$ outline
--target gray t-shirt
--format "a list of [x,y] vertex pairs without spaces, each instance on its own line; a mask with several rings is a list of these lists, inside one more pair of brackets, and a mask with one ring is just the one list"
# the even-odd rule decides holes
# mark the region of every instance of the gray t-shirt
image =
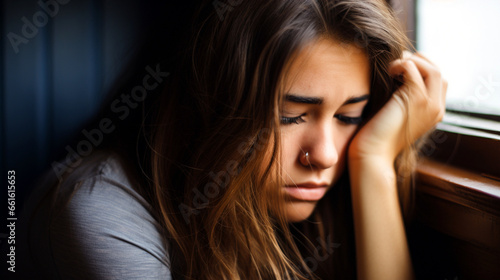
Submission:
[[[47,177],[45,182],[32,197],[22,216],[24,223],[30,226],[25,240],[29,247],[25,247],[21,257],[26,262],[23,267],[19,267],[26,276],[53,279],[171,279],[167,247],[161,227],[152,210],[150,205],[137,191],[137,183],[131,178],[130,173],[117,155],[99,152],[85,158],[62,183],[57,193],[59,197],[56,211],[51,212],[48,197],[42,197],[47,188],[57,180],[53,172]],[[31,252],[25,250],[29,248]]]

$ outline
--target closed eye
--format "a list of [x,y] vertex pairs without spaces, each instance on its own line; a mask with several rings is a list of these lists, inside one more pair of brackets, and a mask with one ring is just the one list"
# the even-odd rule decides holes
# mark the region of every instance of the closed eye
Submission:
[[297,124],[305,122],[305,121],[302,117],[306,115],[304,114],[301,115],[296,117],[283,117],[285,116],[280,117],[280,122],[285,125],[294,123]]
[[360,125],[363,120],[363,118],[361,117],[349,117],[342,115],[335,115],[334,117],[341,121],[342,123],[350,125]]
[[[363,117],[349,117],[342,115],[337,115],[333,116],[343,123],[349,125],[359,125],[363,121]],[[306,121],[302,118],[306,115],[305,114],[295,117],[283,117],[285,116],[280,117],[281,124],[287,125],[288,124],[294,124],[292,123],[299,124],[304,122]]]

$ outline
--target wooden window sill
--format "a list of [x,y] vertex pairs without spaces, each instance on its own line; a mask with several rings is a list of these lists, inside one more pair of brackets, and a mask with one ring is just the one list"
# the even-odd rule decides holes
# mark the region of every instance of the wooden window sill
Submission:
[[[470,171],[441,162],[426,158],[419,163],[417,169],[415,219],[416,223],[437,233],[440,237],[431,237],[419,243],[429,247],[425,250],[422,250],[417,258],[431,258],[433,254],[438,254],[448,260],[437,260],[437,262],[445,261],[456,272],[457,279],[497,279],[500,272],[500,182],[493,176]],[[451,280],[455,275],[449,275]],[[431,244],[440,242],[445,244]],[[434,266],[444,265],[441,263]]]
[[470,208],[476,209],[490,213],[496,216],[500,216],[500,179],[490,175],[472,172],[430,159],[422,159],[417,167],[417,179],[419,183],[417,187],[417,191],[443,199],[445,199]]

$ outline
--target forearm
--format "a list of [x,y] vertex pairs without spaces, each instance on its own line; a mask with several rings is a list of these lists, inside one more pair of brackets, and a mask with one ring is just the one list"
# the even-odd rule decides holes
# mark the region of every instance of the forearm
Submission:
[[395,172],[392,162],[383,158],[376,158],[353,160],[349,162],[355,232],[358,273],[358,279],[413,279],[413,271],[402,217],[397,193]]

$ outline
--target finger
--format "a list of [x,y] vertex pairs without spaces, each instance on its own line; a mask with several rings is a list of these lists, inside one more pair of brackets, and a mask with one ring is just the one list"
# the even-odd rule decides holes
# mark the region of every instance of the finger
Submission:
[[442,104],[445,105],[446,103],[446,92],[447,94],[448,83],[446,79],[442,79]]
[[440,68],[433,62],[420,52],[415,52],[414,55],[419,57],[423,59],[438,69]]
[[[410,51],[406,50],[403,53],[402,60],[409,59],[413,59],[416,63],[419,70],[423,70],[426,72],[422,74],[426,76],[424,76],[424,81],[425,81],[428,74],[432,72],[440,72],[438,67],[436,65],[420,52],[412,53]],[[426,86],[429,86],[428,82],[426,80]],[[436,86],[435,85],[434,89],[438,87]]]
[[437,68],[427,61],[419,56],[413,55],[409,60],[413,61],[421,74],[429,94],[432,97],[436,95],[442,96],[442,81],[441,72]]
[[403,60],[408,59],[412,56],[413,56],[413,53],[407,50],[404,50],[403,53],[402,58]]
[[428,69],[434,68],[433,71],[438,71],[435,73],[439,73],[440,74],[436,76],[440,77],[440,79],[439,84],[441,88],[440,91],[436,91],[437,96],[434,96],[434,92],[432,88],[430,86],[429,89],[431,91],[428,95],[435,98],[439,98],[440,103],[444,109],[446,105],[446,94],[448,86],[448,82],[441,76],[441,73],[436,65],[421,53],[416,53],[413,57],[418,64],[418,61],[432,65]]
[[399,59],[391,62],[389,69],[389,73],[393,76],[397,76],[402,74],[404,76],[405,84],[409,86],[412,84],[414,84],[421,88],[421,90],[425,92],[427,91],[425,83],[421,74],[418,68],[413,60],[403,60]]
[[432,99],[439,113],[439,122],[442,118],[442,114],[444,113],[446,101],[446,93],[448,84],[446,80],[442,78],[441,73],[428,59],[419,55],[415,55],[410,58],[411,62],[412,60],[418,68],[420,73],[421,73],[427,88],[427,92],[428,96]]

